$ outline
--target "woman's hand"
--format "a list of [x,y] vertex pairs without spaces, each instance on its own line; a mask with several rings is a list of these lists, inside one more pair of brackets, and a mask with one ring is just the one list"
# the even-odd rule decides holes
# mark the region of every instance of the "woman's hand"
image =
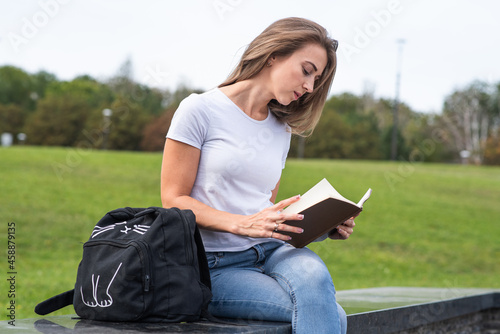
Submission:
[[301,228],[283,224],[284,221],[291,220],[302,220],[304,215],[298,214],[285,214],[281,212],[281,210],[300,199],[300,195],[298,195],[293,197],[283,200],[274,205],[259,212],[253,215],[247,216],[243,216],[242,220],[238,222],[233,231],[234,234],[260,238],[273,238],[285,241],[291,240],[292,237],[279,233],[285,231],[295,233],[300,233],[304,232]]
[[353,229],[355,226],[354,217],[351,217],[351,218],[347,220],[343,223],[340,225],[329,234],[329,238],[334,239],[344,240],[348,239],[351,234],[353,233]]

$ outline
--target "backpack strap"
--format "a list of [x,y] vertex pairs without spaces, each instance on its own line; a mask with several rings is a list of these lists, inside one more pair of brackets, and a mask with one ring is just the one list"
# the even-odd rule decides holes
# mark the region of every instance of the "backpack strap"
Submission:
[[74,289],[67,291],[52,297],[38,304],[35,308],[35,312],[39,315],[46,315],[50,313],[60,309],[66,306],[74,304],[73,303]]

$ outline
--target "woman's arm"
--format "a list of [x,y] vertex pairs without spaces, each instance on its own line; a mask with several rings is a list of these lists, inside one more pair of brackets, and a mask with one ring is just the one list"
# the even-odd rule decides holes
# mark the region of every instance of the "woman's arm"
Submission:
[[181,209],[191,209],[196,215],[198,223],[205,228],[229,232],[229,226],[226,222],[234,217],[229,214],[215,210],[208,206],[191,197],[190,194],[196,178],[200,155],[200,150],[187,144],[169,139],[165,142],[161,173],[161,198],[163,207],[177,207]]
[[[164,149],[161,173],[161,198],[163,207],[177,207],[181,209],[189,209],[193,211],[200,227],[207,229],[254,237],[271,237],[282,240],[289,240],[288,236],[274,232],[277,223],[280,224],[277,230],[301,233],[301,229],[280,223],[286,220],[299,220],[303,217],[298,214],[284,214],[279,212],[285,207],[298,200],[297,196],[282,201],[253,215],[246,216],[233,214],[215,209],[195,199],[190,196],[197,174],[201,151],[194,147],[178,141],[167,139]],[[273,191],[272,201],[275,200],[279,183]]]

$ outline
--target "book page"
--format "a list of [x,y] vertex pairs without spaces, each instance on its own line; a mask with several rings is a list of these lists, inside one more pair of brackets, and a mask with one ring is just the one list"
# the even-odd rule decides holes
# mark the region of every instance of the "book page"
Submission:
[[368,190],[358,203],[357,206],[361,208],[362,208],[364,203],[368,200],[371,195],[372,190],[370,187]]
[[314,186],[301,196],[300,200],[292,204],[283,210],[283,212],[288,213],[298,213],[303,211],[309,207],[328,198],[335,198],[353,205],[357,205],[355,203],[345,198],[339,193],[334,188],[328,181],[324,178]]

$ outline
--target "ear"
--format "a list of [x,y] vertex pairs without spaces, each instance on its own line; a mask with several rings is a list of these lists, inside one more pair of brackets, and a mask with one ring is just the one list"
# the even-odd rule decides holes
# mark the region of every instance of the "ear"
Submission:
[[276,56],[274,55],[273,55],[269,57],[266,63],[267,68],[268,67],[271,67],[275,61],[276,60]]

